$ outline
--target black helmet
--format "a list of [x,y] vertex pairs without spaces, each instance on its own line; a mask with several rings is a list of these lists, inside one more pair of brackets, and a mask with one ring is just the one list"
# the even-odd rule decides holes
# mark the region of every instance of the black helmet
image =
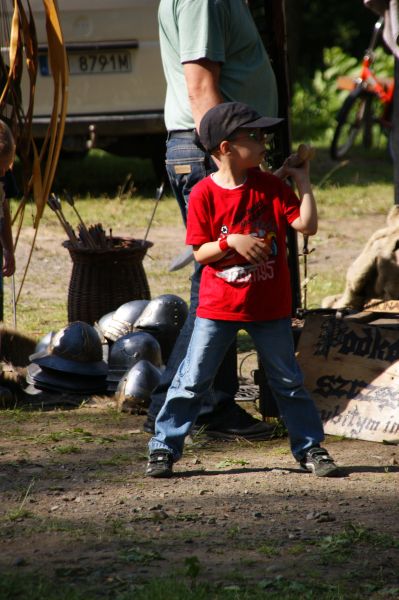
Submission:
[[106,382],[105,375],[99,376],[81,375],[77,375],[73,373],[65,373],[44,367],[40,367],[38,364],[32,363],[27,367],[26,379],[27,383],[34,386],[39,389],[61,393],[67,393],[84,395],[89,394],[100,394],[105,392],[106,388]]
[[107,379],[109,391],[115,391],[118,383],[125,373],[141,360],[147,360],[157,367],[160,367],[162,363],[160,346],[157,340],[150,334],[146,332],[137,331],[123,336],[116,341],[111,348],[109,358],[109,367]]
[[82,321],[75,321],[62,329],[54,335],[47,349],[31,355],[29,359],[40,366],[49,368],[58,371],[83,375],[106,375],[107,371],[107,365],[102,359],[103,354],[101,340],[98,333],[94,327]]
[[183,299],[176,295],[170,294],[163,294],[151,300],[134,324],[134,330],[140,330],[147,331],[153,334],[158,340],[161,346],[162,350],[163,361],[166,363],[181,329],[188,315],[188,308],[187,304]]
[[122,304],[113,314],[112,319],[109,320],[103,330],[103,334],[108,340],[115,341],[119,338],[133,331],[133,325],[150,301],[143,299],[141,300],[135,300]]
[[116,397],[118,409],[123,412],[127,412],[135,414],[141,414],[144,408],[149,407],[151,393],[159,384],[161,377],[161,371],[147,360],[140,360],[122,377],[117,388]]

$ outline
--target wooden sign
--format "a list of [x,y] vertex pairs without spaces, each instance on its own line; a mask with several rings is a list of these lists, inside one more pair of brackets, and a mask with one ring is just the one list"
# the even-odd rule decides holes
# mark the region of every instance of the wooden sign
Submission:
[[323,422],[325,433],[373,441],[399,440],[399,331],[357,322],[337,317],[333,314],[324,315],[311,314],[306,317],[304,326],[298,345],[298,360],[305,376],[305,384],[315,401]]

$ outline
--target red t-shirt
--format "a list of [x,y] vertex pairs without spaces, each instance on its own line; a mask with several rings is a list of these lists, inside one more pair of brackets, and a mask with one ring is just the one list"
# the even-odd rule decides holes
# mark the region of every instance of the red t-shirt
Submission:
[[186,244],[197,245],[218,240],[221,236],[236,233],[258,236],[268,241],[271,247],[271,253],[267,261],[260,265],[252,265],[234,250],[229,251],[221,260],[204,266],[201,281],[197,316],[205,318],[223,320],[252,321],[272,320],[289,316],[291,312],[291,291],[286,246],[286,225],[299,217],[299,200],[290,187],[272,174],[263,172],[258,169],[250,169],[245,183],[234,189],[225,189],[216,184],[210,175],[195,185],[190,195],[187,225]]

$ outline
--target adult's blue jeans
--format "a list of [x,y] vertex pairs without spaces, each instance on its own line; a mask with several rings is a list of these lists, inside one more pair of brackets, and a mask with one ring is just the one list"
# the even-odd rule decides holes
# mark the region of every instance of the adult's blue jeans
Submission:
[[[191,190],[195,184],[217,169],[210,155],[202,150],[195,142],[194,134],[180,137],[175,133],[173,137],[168,137],[166,148],[166,167],[171,187],[178,203],[184,223],[186,223],[188,203]],[[148,414],[156,417],[165,401],[167,391],[172,382],[178,368],[186,354],[193,330],[199,298],[199,290],[202,271],[202,266],[195,262],[194,269],[191,279],[190,308],[188,316],[174,347],[162,376],[160,384],[152,394]],[[217,407],[233,401],[238,389],[236,342],[234,338],[221,364],[213,385],[209,390],[204,398],[200,414],[212,413]]]
[[202,403],[213,383],[214,378],[225,353],[225,349],[230,345],[239,329],[245,329],[253,340],[259,355],[282,418],[288,430],[292,452],[296,460],[300,461],[308,449],[320,443],[324,438],[323,428],[319,414],[311,397],[304,387],[302,373],[295,358],[290,319],[246,323],[246,322],[211,320],[197,317],[193,333],[186,356],[179,368],[167,395],[166,400],[155,422],[155,434],[149,444],[150,451],[161,449],[171,451],[175,461],[181,457],[185,439],[200,411]]

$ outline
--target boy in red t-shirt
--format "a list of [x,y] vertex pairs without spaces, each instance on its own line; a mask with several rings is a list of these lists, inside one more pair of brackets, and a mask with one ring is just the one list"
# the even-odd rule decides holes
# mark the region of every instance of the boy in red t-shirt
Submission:
[[264,118],[246,104],[232,102],[219,104],[208,111],[200,122],[199,135],[202,144],[218,162],[219,170],[198,183],[191,192],[188,213],[186,243],[193,245],[195,260],[205,265],[202,276],[196,322],[187,354],[176,374],[155,424],[155,434],[149,444],[149,459],[145,475],[153,477],[171,477],[173,464],[181,457],[184,441],[199,413],[202,398],[209,390],[226,351],[240,329],[246,330],[253,340],[289,435],[292,453],[302,468],[319,476],[338,475],[338,469],[325,449],[319,447],[324,435],[320,417],[311,398],[303,385],[303,377],[295,358],[291,327],[291,293],[285,241],[287,224],[306,235],[314,235],[317,230],[317,210],[310,182],[308,161],[298,168],[290,168],[286,160],[279,175],[292,177],[298,188],[299,199],[288,185],[270,173],[257,169],[265,154],[265,135],[279,126],[281,119]]

